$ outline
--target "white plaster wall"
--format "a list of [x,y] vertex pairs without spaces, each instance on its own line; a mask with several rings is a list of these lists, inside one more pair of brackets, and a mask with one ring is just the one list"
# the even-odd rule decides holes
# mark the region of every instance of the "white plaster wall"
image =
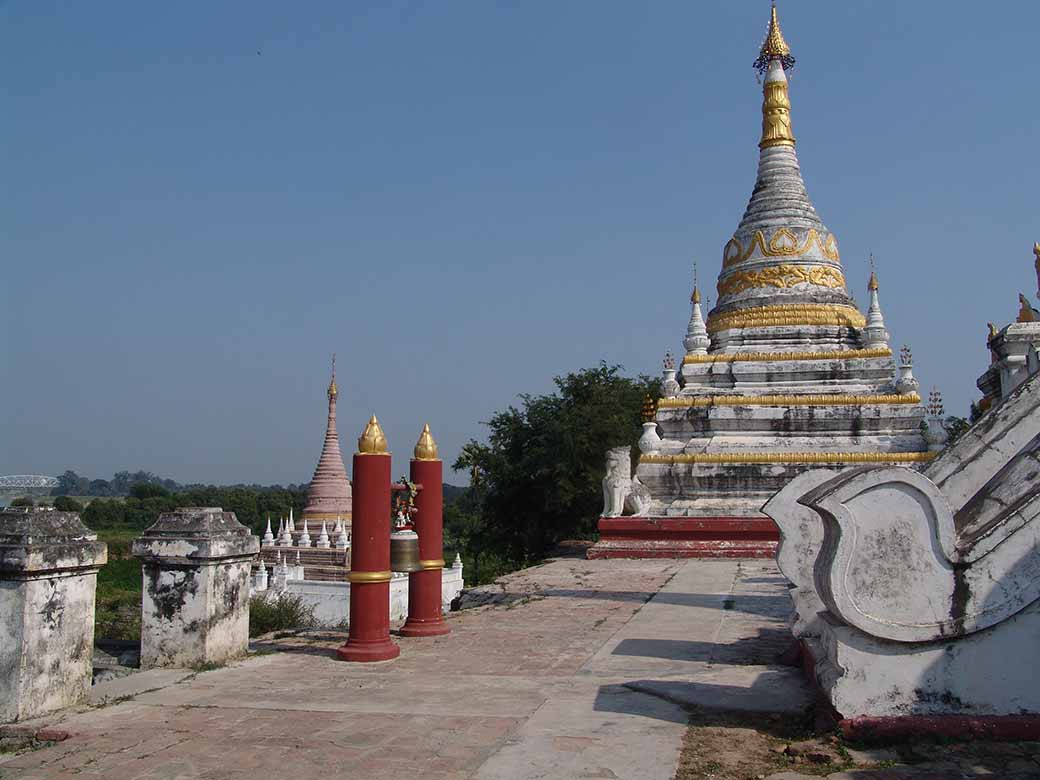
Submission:
[[143,564],[142,626],[141,669],[165,666],[190,666],[202,663],[219,663],[245,653],[248,646],[249,560],[186,566],[158,566],[151,562]]
[[90,687],[92,674],[96,572],[92,572],[19,581],[0,581],[0,722],[23,720],[74,704],[83,699]]
[[824,623],[819,647],[825,655],[818,659],[816,670],[819,681],[837,711],[847,718],[862,715],[882,716],[958,714],[965,715],[1002,715],[1040,712],[1040,678],[1033,672],[1040,640],[1040,600],[1013,617],[989,629],[956,640],[913,644],[880,640],[836,621]]

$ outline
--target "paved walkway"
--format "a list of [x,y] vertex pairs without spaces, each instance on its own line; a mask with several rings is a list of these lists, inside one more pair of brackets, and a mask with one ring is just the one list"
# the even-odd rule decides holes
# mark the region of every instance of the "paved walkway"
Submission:
[[93,698],[108,704],[49,720],[73,736],[51,748],[0,760],[0,779],[39,780],[70,777],[115,780],[227,780],[421,777],[427,779],[623,778],[672,780],[688,719],[683,704],[791,712],[807,707],[807,694],[796,671],[770,665],[788,643],[786,586],[772,562],[690,561],[559,560],[502,578],[500,587],[487,589],[491,603],[451,616],[452,635],[434,639],[400,639],[401,658],[376,665],[345,664],[331,654],[345,637],[330,633],[268,643],[265,649],[280,651],[253,657],[224,669],[197,674],[167,670],[146,672],[95,687]]

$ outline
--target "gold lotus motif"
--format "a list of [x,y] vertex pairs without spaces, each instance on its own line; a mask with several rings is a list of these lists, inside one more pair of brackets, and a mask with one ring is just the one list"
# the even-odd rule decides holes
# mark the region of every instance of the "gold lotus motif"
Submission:
[[742,452],[738,453],[710,453],[667,455],[644,454],[640,456],[640,463],[668,465],[689,464],[727,464],[732,463],[757,464],[816,464],[833,463],[850,464],[873,463],[919,463],[931,461],[939,453],[931,452],[910,452],[892,453],[868,452],[771,452],[755,453]]
[[714,363],[719,362],[768,361],[832,360],[844,360],[862,358],[891,357],[892,353],[891,349],[887,347],[878,348],[823,351],[785,352],[758,352],[724,353],[704,355],[694,354],[687,354],[683,360],[684,364]]
[[709,317],[706,327],[710,335],[722,330],[747,328],[810,325],[861,328],[866,324],[865,317],[855,307],[839,304],[777,304],[734,311]]
[[659,399],[658,409],[721,406],[829,406],[852,405],[889,405],[918,404],[922,400],[916,392],[906,394],[880,394],[868,395],[838,394],[801,394],[746,396],[684,396]]
[[785,263],[755,271],[738,271],[719,281],[717,288],[719,296],[738,293],[751,288],[762,287],[790,288],[800,284],[810,284],[830,288],[845,288],[845,280],[841,271],[835,267],[822,265],[818,266],[804,266]]
[[749,246],[745,249],[740,241],[735,237],[731,238],[724,248],[723,266],[727,267],[734,264],[743,262],[751,258],[757,248],[763,257],[792,257],[806,254],[815,242],[824,257],[835,262],[841,261],[834,234],[827,234],[825,239],[814,229],[809,229],[804,239],[800,244],[794,233],[788,228],[779,228],[767,242],[763,231],[756,231],[753,235]]

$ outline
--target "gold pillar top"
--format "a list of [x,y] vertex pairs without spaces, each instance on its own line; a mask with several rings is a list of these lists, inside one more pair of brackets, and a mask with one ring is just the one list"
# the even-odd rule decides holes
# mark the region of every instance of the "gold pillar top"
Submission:
[[358,454],[388,454],[387,440],[375,415],[372,416],[358,440]]
[[437,446],[431,432],[428,424],[425,424],[414,450],[414,459],[422,461],[434,461],[439,460]]

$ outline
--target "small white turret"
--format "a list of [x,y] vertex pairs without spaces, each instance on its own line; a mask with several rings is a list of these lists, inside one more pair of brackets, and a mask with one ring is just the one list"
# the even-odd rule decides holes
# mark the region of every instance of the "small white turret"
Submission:
[[872,269],[868,286],[870,301],[867,317],[866,325],[863,331],[864,347],[869,349],[887,347],[889,339],[889,334],[885,325],[879,302],[878,293],[879,286],[875,272]]
[[326,522],[323,520],[320,533],[315,546],[321,549],[329,549],[331,546],[330,538],[327,529]]
[[275,538],[272,532],[272,528],[270,515],[268,515],[266,528],[261,541],[262,546],[267,547],[274,546],[275,542]]
[[684,339],[684,344],[687,354],[706,355],[710,345],[710,341],[702,315],[700,304],[701,300],[699,290],[695,283],[691,298],[692,310],[687,333]]
[[349,546],[349,538],[344,524],[340,516],[337,520],[337,528],[335,542],[337,549],[346,550]]
[[674,359],[670,352],[666,352],[663,362],[663,376],[661,386],[662,392],[662,396],[668,398],[674,397],[679,394],[680,387],[676,379],[676,372]]
[[309,534],[308,521],[306,517],[304,517],[303,524],[303,530],[297,541],[297,545],[301,547],[312,547],[312,540]]
[[288,522],[288,529],[290,533],[294,533],[296,530],[293,517],[293,508],[290,506],[290,510]]
[[909,346],[904,345],[900,351],[900,364],[897,370],[897,375],[895,383],[895,388],[899,394],[903,394],[916,393],[919,389],[919,383],[913,375],[912,370],[912,353]]
[[280,523],[280,530],[277,542],[275,543],[279,546],[285,547],[292,546],[292,538],[289,530],[288,521],[283,517]]

